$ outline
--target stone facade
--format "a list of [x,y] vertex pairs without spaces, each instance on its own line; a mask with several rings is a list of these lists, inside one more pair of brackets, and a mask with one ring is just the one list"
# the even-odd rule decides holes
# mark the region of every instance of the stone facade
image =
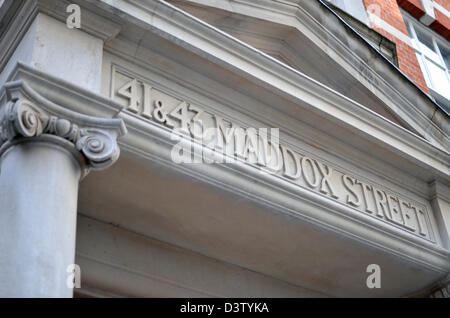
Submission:
[[450,269],[450,121],[447,113],[350,27],[322,1],[215,1],[55,0],[7,1],[0,8],[0,161],[0,297],[240,297],[448,297],[448,276]]

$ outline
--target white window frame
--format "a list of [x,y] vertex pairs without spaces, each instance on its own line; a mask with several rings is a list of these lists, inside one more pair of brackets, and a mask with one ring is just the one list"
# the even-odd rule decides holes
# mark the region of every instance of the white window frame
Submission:
[[[423,74],[425,78],[426,83],[429,88],[443,97],[450,100],[450,69],[446,64],[441,53],[440,47],[444,47],[450,52],[450,47],[447,41],[439,35],[434,32],[426,26],[422,25],[420,22],[409,16],[409,14],[402,10],[402,14],[406,23],[408,31],[411,37],[412,41],[411,41],[420,65]],[[445,71],[446,76],[449,88],[445,95],[443,95],[442,91],[436,89],[436,86],[433,82],[433,78],[427,66],[426,61],[430,62]],[[427,57],[422,50],[419,43],[421,43],[418,38],[416,31],[417,29],[431,39],[434,51],[437,55],[439,59],[439,63]]]

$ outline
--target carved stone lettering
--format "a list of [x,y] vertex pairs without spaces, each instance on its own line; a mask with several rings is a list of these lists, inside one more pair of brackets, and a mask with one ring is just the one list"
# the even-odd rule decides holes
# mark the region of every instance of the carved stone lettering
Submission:
[[352,206],[357,207],[361,206],[361,200],[359,196],[355,190],[354,189],[354,185],[356,184],[356,180],[353,178],[347,175],[343,175],[342,179],[343,179],[344,186],[345,186],[348,192],[346,199],[346,203]]
[[314,188],[316,188],[319,184],[321,180],[318,176],[316,165],[314,164],[314,160],[308,157],[303,157],[301,161],[302,173],[305,180],[309,187]]
[[[157,84],[144,81],[116,71],[113,79],[112,98],[122,102],[128,111],[154,123],[161,124],[179,133],[177,141],[186,138],[201,146],[186,150],[186,144],[177,144],[172,150],[173,160],[178,163],[245,163],[265,172],[321,194],[360,211],[372,217],[408,231],[428,240],[433,241],[429,215],[426,207],[374,185],[339,171],[307,154],[300,153],[279,142],[278,130],[272,130],[269,137],[266,128],[242,127],[218,114],[213,114],[190,102],[165,94],[155,88]],[[31,115],[22,122],[34,122]],[[89,140],[81,139],[84,145],[89,145]],[[73,134],[70,129],[66,129],[68,135]],[[18,127],[26,133],[29,129]]]

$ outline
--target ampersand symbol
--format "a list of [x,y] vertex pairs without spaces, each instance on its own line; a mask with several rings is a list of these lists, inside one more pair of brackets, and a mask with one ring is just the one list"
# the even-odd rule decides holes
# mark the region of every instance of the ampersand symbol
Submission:
[[153,119],[160,123],[165,123],[167,118],[167,114],[162,110],[162,102],[158,100],[159,101],[155,101],[155,107],[153,111]]

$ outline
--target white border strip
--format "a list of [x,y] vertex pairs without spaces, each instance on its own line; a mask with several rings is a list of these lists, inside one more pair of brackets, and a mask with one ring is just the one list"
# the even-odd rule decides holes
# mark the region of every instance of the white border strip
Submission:
[[411,47],[415,48],[414,47],[413,45],[410,37],[383,20],[375,14],[370,12],[366,12],[368,13],[369,20],[373,26],[376,26],[382,29],[391,35],[395,37]]
[[435,9],[436,9],[445,15],[449,18],[450,18],[450,12],[444,8],[444,7],[437,3],[433,1],[433,5]]

